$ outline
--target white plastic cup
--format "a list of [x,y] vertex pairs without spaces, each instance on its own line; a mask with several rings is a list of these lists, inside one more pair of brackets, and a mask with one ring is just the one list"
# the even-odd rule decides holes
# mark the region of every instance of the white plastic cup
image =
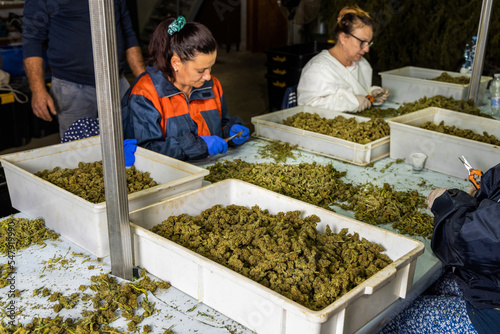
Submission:
[[427,155],[423,153],[412,153],[411,156],[411,160],[412,166],[414,171],[420,171],[423,169],[425,161],[427,157]]

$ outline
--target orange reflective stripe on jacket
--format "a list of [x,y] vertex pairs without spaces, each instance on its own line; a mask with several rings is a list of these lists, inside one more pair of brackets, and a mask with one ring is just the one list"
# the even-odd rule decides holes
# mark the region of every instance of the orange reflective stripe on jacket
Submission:
[[[154,86],[152,79],[149,75],[144,75],[136,84],[131,91],[131,95],[141,95],[148,99],[154,106],[161,116],[161,126],[164,137],[166,137],[168,119],[176,117],[188,116],[195,121],[198,127],[198,136],[208,136],[212,135],[209,127],[201,112],[212,110],[217,110],[219,117],[222,117],[222,111],[221,100],[222,90],[219,80],[212,76],[213,84],[212,88],[194,89],[190,96],[191,100],[188,102],[185,94],[179,91],[171,95],[160,97]],[[204,99],[203,95],[208,95]]]

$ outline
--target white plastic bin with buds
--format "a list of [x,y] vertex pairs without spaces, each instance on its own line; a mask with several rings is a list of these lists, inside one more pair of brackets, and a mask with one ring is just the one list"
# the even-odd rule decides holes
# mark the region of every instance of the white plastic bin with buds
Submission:
[[[468,100],[469,84],[460,84],[429,80],[438,77],[444,72],[448,73],[452,77],[457,77],[464,76],[470,78],[471,74],[445,71],[408,66],[401,68],[378,73],[381,77],[383,87],[389,90],[390,94],[389,100],[393,102],[413,102],[424,97],[432,97],[438,95],[442,95],[448,98],[452,97],[457,100]],[[492,77],[482,76],[480,82],[478,94],[478,101],[483,101],[488,82],[492,79]]]
[[[56,167],[65,168],[77,168],[79,162],[92,162],[102,160],[100,138],[95,136],[91,138],[0,156],[0,162],[4,169],[12,206],[32,218],[43,218],[47,227],[55,231],[68,240],[85,249],[96,256],[101,257],[109,255],[109,246],[106,210],[106,202],[94,204],[68,191],[38,177],[33,174],[46,169],[51,170]],[[154,187],[136,192],[128,195],[129,210],[133,210],[161,200],[178,193],[201,188],[204,176],[209,174],[208,170],[169,157],[155,152],[138,147],[135,153],[135,168],[142,172],[149,172],[151,176],[158,184]]]
[[[229,179],[183,194],[178,195],[130,213],[133,238],[135,263],[157,277],[169,282],[175,287],[231,318],[259,334],[291,334],[352,333],[358,330],[400,298],[404,298],[412,286],[417,258],[425,251],[422,242],[341,215],[239,180]],[[321,219],[316,228],[322,234],[328,224],[334,234],[347,227],[349,233],[359,233],[359,237],[382,246],[386,254],[393,262],[321,310],[313,311],[234,271],[150,231],[152,227],[159,224],[170,216],[185,214],[195,216],[215,205],[236,205],[248,207],[258,205],[261,210],[268,209],[270,214],[300,210],[302,217],[316,215]]]
[[486,171],[500,162],[500,147],[495,145],[420,128],[423,124],[429,121],[437,125],[443,120],[445,126],[454,126],[459,129],[469,129],[481,135],[486,132],[500,140],[500,121],[444,109],[431,107],[390,119],[389,124],[391,130],[390,143],[390,158],[395,159],[404,159],[411,164],[410,153],[419,152],[426,154],[425,168],[456,177],[465,179],[469,176],[467,170],[459,159],[463,155],[475,169]]
[[326,109],[307,106],[300,106],[275,112],[260,116],[252,117],[251,121],[254,125],[255,131],[254,136],[264,139],[286,142],[292,145],[298,145],[299,149],[322,155],[354,164],[363,166],[385,157],[389,155],[389,144],[390,140],[389,136],[384,137],[366,144],[361,144],[331,136],[289,126],[283,124],[284,120],[300,112],[315,113],[324,118],[331,119],[340,116],[347,118],[354,118],[359,122],[365,122],[370,120],[369,118],[356,116],[351,114],[338,112]]

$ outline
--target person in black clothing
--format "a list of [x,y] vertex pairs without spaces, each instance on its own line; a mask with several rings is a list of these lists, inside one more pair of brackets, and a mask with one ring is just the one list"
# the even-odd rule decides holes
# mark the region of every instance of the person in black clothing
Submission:
[[[412,333],[432,332],[477,333],[500,333],[500,163],[487,171],[481,178],[480,190],[472,186],[467,192],[457,189],[446,189],[440,188],[432,191],[428,197],[428,207],[434,215],[435,226],[431,242],[431,247],[434,253],[443,263],[449,271],[445,278],[449,281],[448,291],[453,290],[452,284],[456,286],[458,293],[453,296],[436,296],[422,295],[383,329],[380,333],[392,333],[397,332]],[[462,309],[463,316],[452,321],[446,320],[454,317],[453,313],[460,314]],[[440,316],[439,312],[448,313],[448,317]],[[450,307],[450,305],[462,305],[463,307]]]
[[[98,117],[89,5],[89,0],[51,1],[26,0],[24,4],[23,21],[23,52],[24,64],[32,95],[31,103],[34,115],[46,121],[52,121],[53,117],[57,116],[61,140],[69,127],[76,121],[83,118],[88,118],[96,122]],[[135,78],[146,70],[137,38],[135,34],[125,0],[113,0],[114,7],[116,28],[117,57],[120,77],[119,81],[121,96],[125,93],[130,85],[124,75],[127,62]],[[50,93],[46,89],[44,70],[46,60],[52,73]],[[43,53],[46,46],[48,56],[44,59]]]
[[476,191],[473,185],[467,193],[456,189],[437,189],[430,193],[428,199],[428,206],[434,215],[435,226],[431,244],[432,251],[446,266],[453,267],[457,283],[460,288],[467,303],[467,312],[474,327],[479,333],[492,333],[500,331],[500,266],[500,163],[489,170],[482,176],[480,189]]

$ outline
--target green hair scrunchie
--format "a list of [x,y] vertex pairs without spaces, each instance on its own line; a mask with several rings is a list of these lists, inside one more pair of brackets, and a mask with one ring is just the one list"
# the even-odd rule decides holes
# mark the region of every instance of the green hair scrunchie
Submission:
[[168,34],[171,36],[176,32],[180,31],[184,26],[186,24],[186,20],[183,16],[179,16],[176,20],[169,25],[168,30]]

